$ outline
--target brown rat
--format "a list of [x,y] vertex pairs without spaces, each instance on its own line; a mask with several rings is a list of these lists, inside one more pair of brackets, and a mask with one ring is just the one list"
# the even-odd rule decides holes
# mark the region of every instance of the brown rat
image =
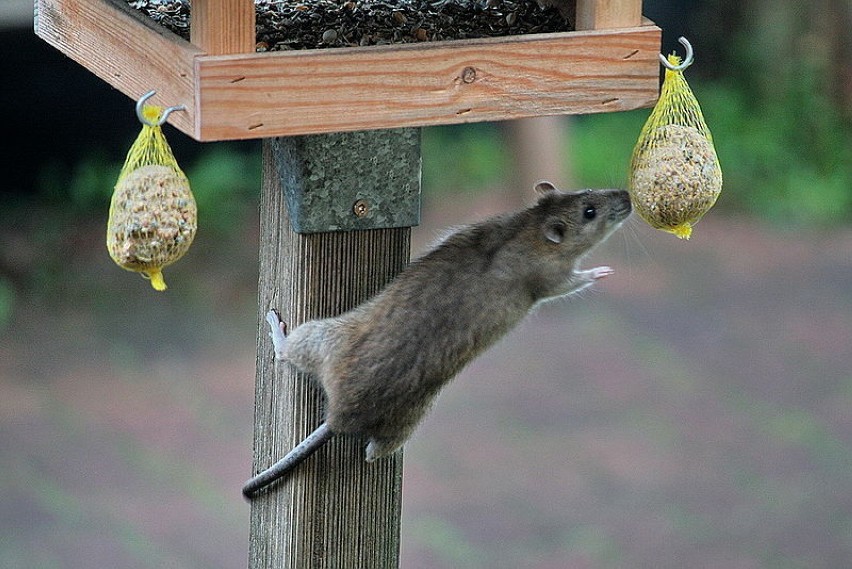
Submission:
[[370,300],[340,316],[306,322],[287,334],[275,311],[267,314],[276,357],[311,375],[327,396],[326,422],[279,462],[250,480],[242,490],[246,498],[281,477],[337,433],[365,437],[367,462],[386,456],[400,448],[429,409],[440,389],[476,356],[508,332],[539,302],[581,290],[613,272],[608,266],[582,270],[577,265],[588,252],[613,232],[632,211],[628,193],[617,189],[563,193],[545,181],[536,187],[542,195],[534,206],[515,213],[502,215],[459,229],[401,272],[386,288]]

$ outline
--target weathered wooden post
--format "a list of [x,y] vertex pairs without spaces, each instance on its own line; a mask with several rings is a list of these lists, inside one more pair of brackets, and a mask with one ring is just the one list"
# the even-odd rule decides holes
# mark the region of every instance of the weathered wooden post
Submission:
[[[420,129],[399,129],[332,135],[318,135],[265,140],[261,225],[255,436],[255,471],[262,470],[283,456],[322,421],[322,396],[304,375],[274,364],[264,313],[276,307],[291,327],[308,319],[331,316],[354,307],[382,288],[409,260],[410,227],[419,219],[420,169]],[[364,461],[362,441],[337,436],[269,492],[262,492],[252,501],[250,568],[394,568],[398,566],[402,468],[401,454],[369,464]]]
[[[43,39],[133,99],[153,89],[158,103],[182,104],[186,111],[169,115],[169,123],[199,141],[264,139],[256,389],[255,472],[275,462],[320,422],[322,401],[318,390],[288,368],[275,369],[263,314],[276,307],[291,327],[307,319],[341,313],[380,290],[408,261],[410,232],[419,212],[420,126],[565,114],[612,112],[651,106],[658,96],[660,29],[641,17],[641,0],[576,0],[577,31],[415,44],[256,53],[253,0],[192,0],[191,43],[156,24],[120,0],[35,0],[35,32]],[[362,441],[338,436],[273,488],[253,500],[250,557],[251,569],[330,568],[383,569],[398,565],[401,497],[401,454],[369,465],[363,461]]]

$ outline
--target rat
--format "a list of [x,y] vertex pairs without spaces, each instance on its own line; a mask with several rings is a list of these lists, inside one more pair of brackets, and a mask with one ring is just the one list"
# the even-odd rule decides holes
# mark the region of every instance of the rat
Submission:
[[247,482],[242,493],[248,498],[283,476],[337,434],[362,436],[366,441],[365,460],[374,461],[398,451],[430,408],[438,392],[468,363],[509,331],[540,302],[580,291],[614,272],[606,266],[582,270],[578,265],[587,253],[616,230],[632,211],[629,194],[622,190],[589,190],[563,193],[547,181],[536,185],[539,197],[534,205],[515,213],[505,214],[455,230],[424,255],[410,264],[373,298],[339,316],[305,322],[288,333],[274,309],[266,314],[276,358],[306,372],[322,388],[326,399],[325,421],[280,461]]

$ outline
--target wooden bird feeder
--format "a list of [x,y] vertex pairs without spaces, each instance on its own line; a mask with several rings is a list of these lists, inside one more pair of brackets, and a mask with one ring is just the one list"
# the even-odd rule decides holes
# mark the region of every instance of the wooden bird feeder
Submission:
[[151,89],[157,89],[157,101],[187,106],[187,112],[173,114],[170,123],[199,142],[501,120],[543,115],[611,112],[651,106],[658,97],[660,29],[641,16],[641,0],[578,0],[576,32],[412,44],[256,53],[254,3],[250,0],[192,0],[191,44],[116,0],[36,0],[35,31],[40,37],[134,100]]
[[[156,89],[155,105],[185,105],[186,112],[172,112],[168,122],[197,141],[264,138],[261,195],[254,473],[271,465],[322,422],[322,394],[301,373],[274,367],[264,316],[270,308],[278,309],[291,328],[308,319],[337,315],[375,294],[407,264],[410,253],[410,229],[419,219],[420,129],[416,127],[550,115],[621,111],[654,105],[659,91],[661,30],[641,15],[641,0],[576,0],[576,31],[522,36],[363,47],[256,53],[255,6],[252,0],[191,0],[190,42],[168,31],[120,0],[35,0],[35,30],[38,36],[134,100]],[[363,459],[363,444],[352,437],[335,437],[287,478],[252,501],[249,563],[251,568],[392,569],[399,564],[402,453],[368,464]]]

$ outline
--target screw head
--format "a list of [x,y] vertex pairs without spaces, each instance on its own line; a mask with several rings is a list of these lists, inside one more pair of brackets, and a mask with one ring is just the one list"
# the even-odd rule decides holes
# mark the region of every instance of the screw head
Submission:
[[369,212],[369,205],[367,201],[363,199],[358,199],[353,205],[353,212],[357,217],[362,218],[366,216]]

